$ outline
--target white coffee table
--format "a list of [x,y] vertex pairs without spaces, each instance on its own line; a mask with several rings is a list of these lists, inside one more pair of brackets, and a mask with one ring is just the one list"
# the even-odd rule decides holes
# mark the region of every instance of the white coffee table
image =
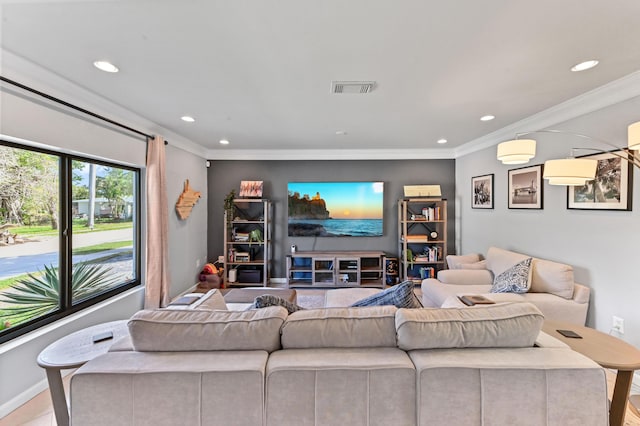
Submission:
[[[119,320],[89,327],[66,336],[50,344],[38,355],[37,364],[45,369],[50,390],[56,421],[59,426],[69,426],[69,414],[62,379],[61,370],[77,368],[99,355],[106,353],[115,340],[128,335],[127,320]],[[95,343],[93,341],[93,336],[109,331],[113,332],[113,338]]]

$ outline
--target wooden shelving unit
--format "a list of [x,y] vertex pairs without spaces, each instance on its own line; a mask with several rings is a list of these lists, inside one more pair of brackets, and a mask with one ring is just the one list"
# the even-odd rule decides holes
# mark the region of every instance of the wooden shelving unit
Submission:
[[398,226],[400,261],[400,275],[403,280],[412,280],[418,283],[423,279],[436,276],[437,272],[446,267],[445,261],[447,246],[447,201],[442,199],[424,198],[407,198],[398,201]]
[[224,272],[226,286],[268,286],[271,268],[272,203],[268,200],[262,199],[235,199],[233,212],[225,212],[224,219],[225,232],[224,247]]
[[375,287],[384,288],[386,279],[385,264],[385,253],[376,251],[341,251],[337,252],[321,251],[314,251],[310,252],[297,252],[287,256],[287,282],[289,287]]

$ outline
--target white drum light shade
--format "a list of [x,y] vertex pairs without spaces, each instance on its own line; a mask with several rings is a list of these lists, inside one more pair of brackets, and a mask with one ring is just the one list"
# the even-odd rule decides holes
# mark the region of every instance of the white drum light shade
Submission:
[[632,124],[628,126],[628,148],[632,150],[640,150],[640,121]]
[[597,160],[593,159],[575,158],[570,158],[566,159],[547,160],[544,165],[543,179],[548,179],[550,185],[562,185],[575,186],[584,185],[586,182],[595,178],[597,164]]
[[536,146],[536,141],[532,139],[517,139],[503,142],[498,145],[497,154],[497,159],[501,161],[504,164],[522,164],[526,163],[535,156]]

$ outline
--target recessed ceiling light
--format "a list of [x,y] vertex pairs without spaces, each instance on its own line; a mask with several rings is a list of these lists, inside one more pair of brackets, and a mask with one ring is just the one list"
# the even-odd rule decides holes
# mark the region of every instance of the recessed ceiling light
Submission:
[[340,131],[336,131],[335,134],[338,135],[346,135],[347,133],[347,132],[343,130],[338,130]]
[[496,117],[492,115],[485,115],[480,118],[481,121],[490,121],[494,119]]
[[223,145],[228,145],[229,143],[229,141],[225,139],[222,139],[218,142]]
[[195,122],[195,119],[193,117],[189,116],[182,116],[181,119],[182,120],[190,123]]
[[111,73],[115,73],[119,71],[118,67],[107,61],[96,61],[93,63],[95,67],[103,71]]
[[448,142],[447,139],[442,138],[436,141],[438,142],[436,143],[440,144],[444,144]]
[[571,71],[576,72],[578,72],[590,69],[598,65],[600,61],[596,60],[588,60],[575,65],[571,68]]

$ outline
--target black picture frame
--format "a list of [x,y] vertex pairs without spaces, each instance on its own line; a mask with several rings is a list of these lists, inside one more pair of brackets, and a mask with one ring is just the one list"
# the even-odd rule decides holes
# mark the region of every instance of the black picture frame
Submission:
[[543,186],[542,182],[543,170],[543,164],[508,170],[508,209],[543,209]]
[[472,177],[472,209],[494,209],[494,174],[487,174],[484,175]]
[[584,186],[567,186],[567,209],[576,210],[632,211],[633,166],[626,159],[631,155],[628,150],[622,149],[582,156],[578,158],[592,158],[598,160],[598,165],[596,171],[596,179],[589,181]]

